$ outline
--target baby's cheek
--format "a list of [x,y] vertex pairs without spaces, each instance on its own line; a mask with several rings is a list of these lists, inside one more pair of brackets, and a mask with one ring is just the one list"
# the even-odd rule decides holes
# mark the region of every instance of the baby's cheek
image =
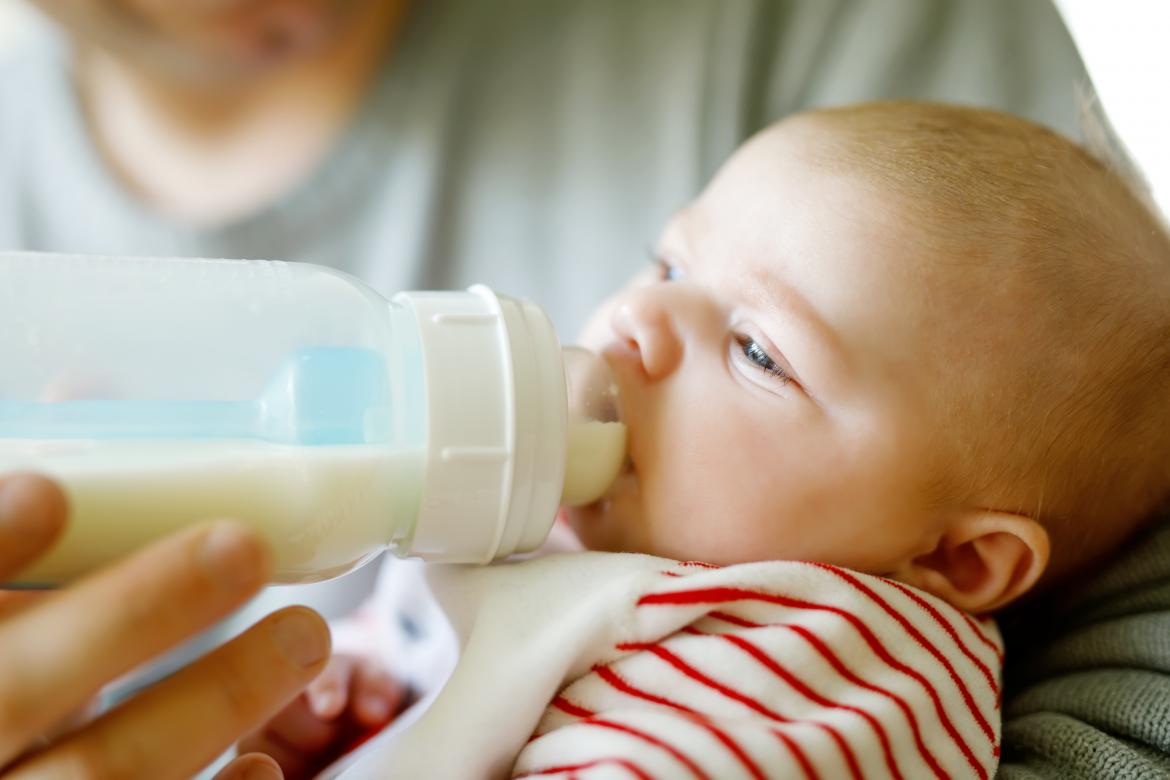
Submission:
[[689,472],[664,480],[647,496],[646,510],[647,527],[653,549],[647,552],[677,559],[696,560],[723,565],[791,557],[794,551],[802,547],[808,533],[818,533],[814,528],[799,532],[793,528],[784,501],[777,498],[777,478],[773,475],[753,474],[747,469],[736,469],[735,473],[727,474],[707,464],[692,461]]
[[681,560],[709,560],[722,546],[721,542],[726,530],[725,517],[712,506],[713,489],[708,492],[700,487],[705,481],[700,477],[677,481],[674,485],[664,482],[644,494],[641,549],[635,551]]

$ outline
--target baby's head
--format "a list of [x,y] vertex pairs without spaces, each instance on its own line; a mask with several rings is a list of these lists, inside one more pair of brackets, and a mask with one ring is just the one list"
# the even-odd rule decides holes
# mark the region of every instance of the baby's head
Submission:
[[725,563],[773,559],[816,560],[901,579],[976,613],[996,609],[1030,589],[1045,572],[1060,577],[1117,547],[1170,491],[1170,246],[1163,228],[1123,182],[1075,145],[1029,122],[992,112],[926,104],[886,103],[804,114],[767,129],[737,152],[698,199],[671,219],[660,241],[658,263],[608,302],[587,329],[584,342],[605,352],[615,370],[630,434],[631,466],[605,501],[570,512],[570,521],[587,546]]

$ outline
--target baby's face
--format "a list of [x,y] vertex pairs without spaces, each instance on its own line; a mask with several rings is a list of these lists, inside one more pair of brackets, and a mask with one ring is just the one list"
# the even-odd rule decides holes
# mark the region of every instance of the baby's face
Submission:
[[901,223],[894,207],[864,183],[819,170],[800,153],[810,136],[782,128],[753,140],[734,156],[699,199],[672,218],[660,239],[658,265],[640,275],[596,312],[581,341],[604,354],[614,369],[629,430],[631,466],[605,500],[568,512],[570,523],[589,548],[728,563],[770,559],[820,560],[875,573],[889,573],[899,562],[929,551],[943,518],[925,499],[927,479],[933,472],[923,401],[944,359],[934,321],[948,317],[935,290],[938,272],[928,270],[927,252],[908,239],[912,227]]

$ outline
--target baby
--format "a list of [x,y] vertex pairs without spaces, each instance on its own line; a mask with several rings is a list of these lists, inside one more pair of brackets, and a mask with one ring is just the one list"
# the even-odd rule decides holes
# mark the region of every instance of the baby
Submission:
[[[1074,144],[1026,121],[990,111],[917,103],[881,103],[801,114],[761,132],[734,155],[701,196],[667,224],[651,267],[601,308],[581,342],[604,353],[615,373],[630,441],[630,465],[604,500],[561,516],[586,549],[708,563],[686,567],[640,556],[600,556],[638,561],[624,610],[611,645],[580,628],[580,646],[520,731],[535,738],[511,747],[507,765],[467,767],[467,777],[508,771],[522,747],[516,771],[539,776],[747,776],[992,776],[998,755],[999,639],[991,622],[973,620],[1090,566],[1132,535],[1170,490],[1170,241],[1160,222],[1122,181]],[[309,692],[243,746],[273,753],[293,778],[337,750],[340,722],[380,726],[401,702],[403,688],[366,662],[341,656]],[[768,626],[789,628],[810,665],[837,660],[841,698],[812,690],[805,732],[767,687],[745,678],[737,689],[759,692],[736,720],[711,701],[734,698],[710,671],[678,662],[680,647],[714,637],[742,654],[722,665],[729,679],[751,667],[800,676],[799,652],[752,633]],[[637,689],[646,719],[667,710],[715,735],[735,772],[710,769],[695,738],[673,740],[647,722],[605,720],[630,747],[594,741],[569,727],[603,718],[602,681],[611,696]],[[678,681],[647,694],[647,653],[705,689],[680,705]],[[677,605],[701,590],[708,601],[679,618],[646,618],[634,608],[651,600]],[[511,577],[509,570],[574,571],[571,559],[541,559],[466,577]],[[811,601],[847,629],[834,639],[821,639],[822,623],[801,623]],[[753,717],[764,719],[778,759],[735,728]],[[756,613],[721,609],[715,594],[754,593]],[[897,662],[940,664],[919,686]],[[875,640],[888,656],[868,667],[860,654]],[[867,609],[890,625],[871,632],[846,618],[866,620]],[[867,743],[849,737],[849,718],[869,735]],[[465,660],[477,645],[461,639]]]

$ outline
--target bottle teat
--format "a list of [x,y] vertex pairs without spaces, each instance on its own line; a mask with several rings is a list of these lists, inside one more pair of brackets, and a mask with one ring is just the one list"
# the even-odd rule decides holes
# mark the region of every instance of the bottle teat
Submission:
[[614,482],[626,460],[627,430],[621,419],[617,385],[606,360],[581,347],[567,347],[563,351],[568,401],[567,455],[561,503],[567,506],[577,506],[590,503],[602,497]]

